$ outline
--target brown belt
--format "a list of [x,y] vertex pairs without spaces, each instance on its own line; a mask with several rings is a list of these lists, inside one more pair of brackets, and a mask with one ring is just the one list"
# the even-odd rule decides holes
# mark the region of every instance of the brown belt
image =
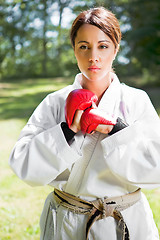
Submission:
[[109,198],[106,197],[97,199],[98,200],[91,201],[87,201],[75,196],[60,190],[56,189],[54,189],[54,193],[55,199],[57,203],[73,212],[80,214],[85,214],[89,215],[88,218],[86,229],[86,240],[88,240],[89,232],[94,222],[100,219],[110,216],[117,220],[118,222],[118,226],[121,228],[122,232],[122,240],[128,240],[130,239],[129,235],[129,231],[127,226],[120,211],[122,211],[133,205],[138,201],[140,200],[141,196],[141,189],[136,190],[135,192],[131,193],[121,196]]

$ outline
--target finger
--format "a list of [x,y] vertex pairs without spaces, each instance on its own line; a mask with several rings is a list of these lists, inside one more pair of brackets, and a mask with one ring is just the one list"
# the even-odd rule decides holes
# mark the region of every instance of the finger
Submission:
[[113,127],[113,125],[109,125],[99,124],[95,130],[101,133],[107,134],[112,131]]
[[95,102],[92,102],[92,108],[95,109],[97,108],[97,106]]
[[79,122],[84,111],[82,110],[76,110],[74,117],[74,120],[77,119],[75,120]]
[[81,131],[80,130],[81,128],[80,123],[81,117],[83,113],[83,110],[76,110],[73,120],[72,125],[71,123],[70,129],[74,131],[75,132]]

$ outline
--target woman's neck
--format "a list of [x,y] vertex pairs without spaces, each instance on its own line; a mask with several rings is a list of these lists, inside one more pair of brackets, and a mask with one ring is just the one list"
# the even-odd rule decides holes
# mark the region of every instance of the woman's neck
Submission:
[[106,77],[105,81],[101,80],[103,81],[92,81],[87,79],[83,80],[85,79],[82,79],[82,83],[81,83],[83,88],[87,89],[91,91],[97,95],[98,99],[98,104],[101,99],[104,93],[110,85],[112,81],[112,79],[110,74],[109,73]]

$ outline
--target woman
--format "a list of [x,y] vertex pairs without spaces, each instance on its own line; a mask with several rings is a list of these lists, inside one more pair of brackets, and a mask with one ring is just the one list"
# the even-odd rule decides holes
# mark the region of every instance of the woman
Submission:
[[160,125],[159,118],[148,97],[144,91],[132,88],[120,83],[112,68],[112,64],[118,52],[121,38],[120,28],[117,20],[113,13],[101,7],[81,12],[73,23],[71,31],[71,40],[76,59],[81,73],[77,75],[73,84],[47,96],[37,108],[22,131],[20,137],[13,150],[10,159],[10,165],[21,179],[32,185],[44,185],[48,184],[54,187],[54,192],[50,194],[46,200],[40,221],[41,229],[41,239],[71,240],[94,239],[98,240],[109,239],[154,240],[159,239],[158,234],[149,205],[145,197],[141,192],[139,188],[152,188],[160,186],[160,166],[159,162],[160,144]]

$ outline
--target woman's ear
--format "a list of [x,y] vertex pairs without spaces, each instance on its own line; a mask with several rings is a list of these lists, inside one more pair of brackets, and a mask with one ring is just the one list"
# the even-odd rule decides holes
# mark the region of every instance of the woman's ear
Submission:
[[77,61],[77,58],[75,46],[73,47],[74,55]]
[[115,50],[116,54],[118,53],[120,46],[119,44],[118,44]]
[[118,44],[115,49],[115,53],[114,58],[115,59],[119,50],[119,44]]

